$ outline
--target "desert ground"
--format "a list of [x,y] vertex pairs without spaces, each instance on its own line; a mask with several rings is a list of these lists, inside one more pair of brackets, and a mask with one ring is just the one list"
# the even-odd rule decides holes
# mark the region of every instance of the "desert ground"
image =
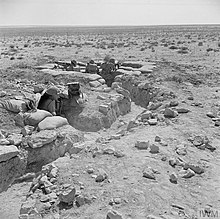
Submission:
[[[93,28],[80,28],[73,32],[71,28],[59,30],[50,28],[39,31],[22,28],[16,31],[2,28],[0,36],[0,95],[1,101],[20,96],[25,92],[32,92],[34,87],[39,84],[45,86],[49,84],[64,85],[69,79],[65,80],[65,75],[54,77],[35,67],[61,60],[75,60],[86,63],[92,58],[97,62],[102,61],[106,54],[122,62],[121,75],[113,84],[121,83],[123,90],[129,91],[131,103],[130,109],[119,115],[108,126],[90,128],[93,124],[93,115],[98,114],[97,104],[101,104],[108,95],[115,95],[114,87],[104,93],[102,89],[92,87],[87,81],[80,81],[84,93],[88,95],[89,101],[82,113],[88,119],[74,120],[68,113],[68,122],[85,137],[73,145],[77,150],[66,152],[42,163],[37,163],[37,167],[32,163],[5,189],[0,194],[0,219],[26,218],[99,219],[137,219],[206,218],[201,213],[209,210],[220,215],[220,121],[220,26],[166,26],[168,27]],[[52,162],[58,171],[53,183],[55,188],[54,192],[45,192],[41,187],[29,194],[35,182],[44,172],[41,167],[46,164],[48,169]],[[21,133],[21,127],[15,126],[14,119],[16,114],[0,108],[0,128],[5,135]],[[60,193],[66,189],[75,188],[73,203],[68,204],[60,201]],[[136,68],[136,63],[149,63],[155,67],[146,72]],[[24,206],[29,202],[31,197],[36,202],[35,209],[28,213]],[[19,153],[27,147],[22,140],[18,145]],[[136,87],[143,83],[147,87],[144,91]],[[48,195],[53,194],[52,202]],[[6,145],[0,145],[0,147],[9,147]],[[99,181],[97,177],[104,177]]]

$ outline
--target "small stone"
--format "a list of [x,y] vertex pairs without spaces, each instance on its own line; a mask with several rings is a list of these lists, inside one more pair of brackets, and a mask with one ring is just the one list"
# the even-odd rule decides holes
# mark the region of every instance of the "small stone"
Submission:
[[1,91],[0,93],[0,97],[3,97],[7,95],[7,92],[5,91]]
[[109,138],[111,138],[111,140],[118,140],[122,137],[121,136],[120,134],[115,134],[117,135],[113,135]]
[[161,142],[161,137],[157,136],[155,138],[155,142]]
[[171,173],[169,177],[170,177],[170,181],[171,183],[175,183],[176,184],[178,179],[176,173],[172,172],[174,173]]
[[114,147],[111,147],[103,149],[103,154],[113,155],[115,152],[115,148]]
[[94,169],[92,168],[88,168],[87,171],[88,174],[90,174],[94,173]]
[[192,96],[190,96],[186,99],[190,100],[194,100],[194,97]]
[[177,160],[174,158],[170,158],[169,160],[169,164],[173,167],[175,167],[177,163]]
[[178,101],[170,101],[169,106],[171,107],[175,107],[179,105]]
[[125,154],[123,152],[119,151],[115,151],[114,154],[115,157],[120,158],[125,156]]
[[147,167],[143,172],[143,177],[150,179],[151,179],[155,180],[156,178],[153,171],[150,167]]
[[214,113],[210,112],[207,112],[206,115],[211,118],[215,118],[215,117]]
[[114,210],[110,210],[107,214],[107,215],[106,219],[123,219],[122,215],[118,213],[118,212]]
[[78,207],[79,207],[85,204],[85,200],[83,196],[82,195],[78,195],[80,196],[77,196],[75,202],[77,206]]
[[190,112],[190,110],[185,108],[176,108],[177,112],[181,114]]
[[156,125],[157,123],[157,119],[149,119],[148,121],[149,125]]
[[103,104],[99,106],[99,112],[103,113],[104,115],[108,115],[107,114],[110,110],[110,109],[108,105],[103,105]]
[[69,150],[70,155],[74,154],[78,154],[79,153],[84,149],[85,149],[85,144],[83,143],[76,143],[74,144],[73,144]]
[[96,88],[101,86],[102,84],[98,81],[90,81],[89,83],[90,87],[92,87]]
[[99,95],[98,94],[97,99],[103,100],[107,100],[105,99],[107,98],[101,95]]
[[115,198],[113,199],[115,204],[120,204],[122,202],[121,198]]
[[137,125],[134,120],[132,120],[128,123],[127,127],[127,131],[129,131],[133,128],[137,126]]
[[159,153],[159,146],[155,144],[151,144],[150,147],[150,153]]
[[189,169],[185,170],[181,170],[179,173],[182,178],[190,178],[194,176],[195,174],[195,172],[193,170]]
[[166,141],[162,140],[163,141],[159,142],[161,146],[165,146],[164,147],[168,146],[168,143]]
[[188,165],[189,168],[195,172],[195,173],[200,174],[204,173],[204,168],[203,168],[196,164],[190,164],[186,164],[186,167]]
[[12,144],[16,146],[19,146],[22,142],[22,136],[23,138],[22,134],[18,134],[12,133],[14,134],[10,134],[7,138],[8,141]]
[[176,152],[179,156],[180,155],[185,156],[187,153],[186,147],[183,145],[179,145],[178,147],[177,145]]
[[205,143],[205,148],[210,149],[208,150],[212,151],[216,150],[216,147],[208,143],[206,145]]
[[11,146],[0,146],[0,162],[3,162],[8,160],[12,158],[17,156],[19,153],[19,151],[17,147],[13,145],[9,145]]
[[138,141],[135,143],[135,147],[141,150],[145,150],[148,149],[148,148],[150,145],[149,141]]
[[166,156],[162,156],[161,161],[166,161],[167,159],[167,157]]
[[164,112],[164,116],[168,118],[174,118],[178,116],[178,112],[169,108],[166,108]]
[[192,143],[193,143],[193,145],[197,147],[202,145],[204,142],[203,137],[199,136],[195,136]]
[[48,202],[49,200],[49,196],[47,195],[42,195],[40,199],[41,202]]
[[163,219],[160,217],[158,217],[154,215],[148,215],[146,219]]
[[108,178],[108,176],[106,172],[104,170],[100,169],[99,172],[99,173],[96,178],[95,181],[97,182],[101,182]]
[[34,126],[30,126],[28,125],[24,127],[21,129],[22,136],[23,135],[24,136],[31,135],[33,132],[35,127]]
[[220,120],[216,120],[215,122],[215,126],[220,126]]
[[152,112],[151,111],[147,111],[141,115],[141,119],[142,121],[146,119],[147,120],[151,119],[152,115]]
[[71,186],[72,187],[70,187],[63,191],[59,194],[59,198],[60,202],[63,202],[68,204],[72,204],[75,199],[76,188],[75,190],[75,188]]
[[10,145],[11,144],[10,141],[4,138],[2,139],[0,139],[0,145]]

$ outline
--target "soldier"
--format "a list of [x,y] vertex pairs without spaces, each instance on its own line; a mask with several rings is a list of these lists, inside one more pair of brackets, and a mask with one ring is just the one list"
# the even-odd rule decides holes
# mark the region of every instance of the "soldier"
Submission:
[[98,74],[99,73],[99,69],[97,65],[95,64],[94,60],[89,60],[91,61],[87,64],[85,72],[88,73],[94,74]]

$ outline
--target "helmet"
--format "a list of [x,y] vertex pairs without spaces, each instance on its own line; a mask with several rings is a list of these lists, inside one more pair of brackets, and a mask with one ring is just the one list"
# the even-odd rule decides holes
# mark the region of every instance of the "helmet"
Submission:
[[46,91],[47,94],[53,96],[57,96],[59,94],[59,90],[55,87],[49,87]]

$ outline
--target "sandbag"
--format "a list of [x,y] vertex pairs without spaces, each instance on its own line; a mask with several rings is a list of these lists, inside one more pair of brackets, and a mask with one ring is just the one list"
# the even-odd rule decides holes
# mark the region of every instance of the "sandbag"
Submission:
[[39,131],[40,130],[51,129],[55,129],[65,125],[69,124],[66,118],[64,118],[60,116],[54,116],[52,117],[48,117],[46,118],[38,124]]
[[10,100],[6,100],[1,102],[0,105],[2,107],[7,110],[11,112],[17,113],[22,112],[26,112],[27,110],[27,106],[25,101],[23,100],[18,100],[12,99]]
[[50,112],[43,110],[39,110],[39,109],[33,112],[30,112],[24,113],[23,118],[24,116],[24,125],[36,126],[43,120],[47,117],[52,117],[52,114]]

